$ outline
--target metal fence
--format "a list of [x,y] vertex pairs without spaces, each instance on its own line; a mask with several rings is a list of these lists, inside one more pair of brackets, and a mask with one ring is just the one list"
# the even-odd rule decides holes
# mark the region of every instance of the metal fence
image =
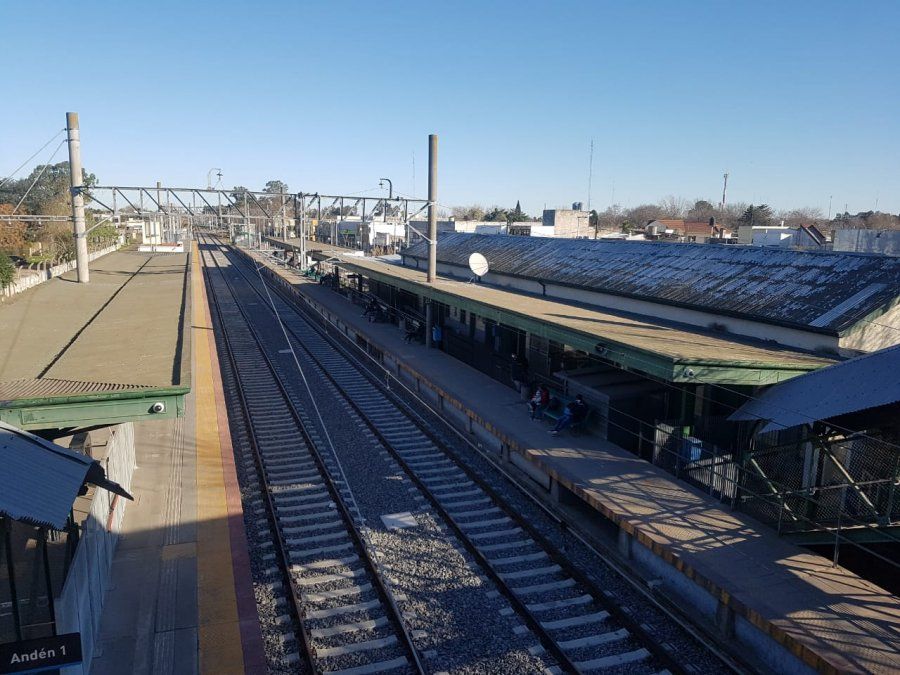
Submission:
[[[826,532],[834,535],[836,541],[843,538],[851,528],[883,527],[900,523],[900,451],[894,443],[866,436],[832,439],[776,434],[760,436],[753,450],[741,452],[723,449],[693,436],[671,423],[658,423],[654,428],[651,462],[724,502],[775,528],[779,533]],[[890,540],[892,535],[882,533]]]
[[[99,629],[104,595],[109,583],[111,565],[125,510],[125,500],[103,489],[96,489],[89,514],[82,527],[79,542],[60,596],[55,601],[57,628],[59,634],[74,632],[81,632],[83,665],[61,669],[68,675],[81,675],[89,672],[95,646],[95,637]],[[115,426],[107,444],[106,474],[109,479],[118,483],[126,490],[130,490],[135,463],[134,434],[132,422]]]

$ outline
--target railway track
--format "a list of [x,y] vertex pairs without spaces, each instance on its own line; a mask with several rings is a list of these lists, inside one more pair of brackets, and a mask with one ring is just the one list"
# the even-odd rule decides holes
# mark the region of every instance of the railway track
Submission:
[[679,663],[668,644],[655,637],[640,619],[576,568],[538,529],[518,515],[499,494],[455,456],[358,362],[341,346],[325,335],[276,289],[268,288],[247,259],[224,248],[234,277],[229,288],[240,280],[255,296],[255,302],[245,297],[243,303],[274,311],[292,347],[316,376],[325,381],[384,447],[508,603],[501,612],[522,622],[515,631],[533,634],[547,652],[555,670],[570,672],[688,672],[692,669]]
[[[353,499],[342,480],[333,478],[342,474],[335,458],[320,453],[317,448],[325,446],[314,426],[297,410],[284,390],[252,326],[237,303],[227,301],[230,291],[221,277],[207,276],[209,295],[234,379],[225,383],[227,393],[239,400],[264,498],[265,516],[272,531],[273,550],[262,555],[271,562],[272,585],[280,588],[289,610],[288,616],[295,628],[295,648],[287,650],[286,667],[303,660],[307,671],[351,675],[382,672],[399,673],[424,672],[395,603],[353,513]],[[216,252],[203,251],[205,265],[217,266]]]

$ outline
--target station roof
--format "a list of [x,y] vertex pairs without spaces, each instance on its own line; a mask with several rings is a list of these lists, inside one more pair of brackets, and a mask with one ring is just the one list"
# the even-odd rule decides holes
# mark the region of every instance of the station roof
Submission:
[[771,431],[829,419],[900,402],[900,346],[895,346],[845,361],[793,379],[771,388],[758,397],[747,402],[728,418],[733,421],[768,420],[761,432]]
[[[74,271],[15,295],[0,306],[0,420],[24,429],[58,429],[111,424],[153,416],[172,417],[183,413],[183,397],[190,389],[190,268],[188,254],[119,251],[92,261],[90,284],[77,284]],[[159,401],[166,411],[154,414],[150,408]]]
[[[500,235],[449,233],[439,235],[438,262],[467,267],[470,254],[477,251],[486,257],[493,272],[662,303],[831,334],[844,333],[861,320],[886,310],[900,300],[900,258],[855,253],[807,251],[746,246],[537,238]],[[427,242],[419,241],[401,254],[423,260],[428,258]]]
[[92,458],[54,444],[38,437],[0,422],[0,514],[16,520],[59,530],[63,529],[74,501],[85,482],[91,482],[130,498],[127,492],[115,483],[106,480],[102,467]]
[[439,277],[434,284],[426,284],[426,272],[373,259],[346,256],[342,259],[341,266],[377,280],[510,326],[575,347],[632,370],[679,382],[708,382],[755,385],[772,384],[833,363],[832,359],[761,341],[756,341],[656,319],[546,298],[530,294]]

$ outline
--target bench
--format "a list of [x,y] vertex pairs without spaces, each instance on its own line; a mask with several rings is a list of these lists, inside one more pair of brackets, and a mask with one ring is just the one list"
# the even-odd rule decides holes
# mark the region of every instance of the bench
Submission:
[[[555,393],[551,395],[550,405],[542,411],[542,416],[552,422],[557,423],[564,413],[568,404],[576,399]],[[568,428],[575,436],[586,428],[594,412],[589,405],[587,412],[584,418],[580,421],[572,423]]]

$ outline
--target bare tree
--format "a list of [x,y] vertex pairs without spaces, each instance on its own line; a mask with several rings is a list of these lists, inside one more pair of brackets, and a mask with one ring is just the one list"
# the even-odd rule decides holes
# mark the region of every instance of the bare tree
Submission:
[[653,220],[666,217],[663,211],[657,204],[642,204],[630,209],[626,212],[624,222],[633,227],[643,228],[649,222]]
[[808,206],[789,210],[782,210],[778,212],[777,217],[778,221],[783,221],[785,225],[790,226],[809,225],[825,219],[820,208]]
[[688,209],[688,202],[684,199],[673,195],[669,195],[660,200],[658,205],[660,210],[665,218],[674,219],[679,219],[684,217]]
[[475,204],[474,205],[464,206],[456,206],[451,209],[451,213],[456,220],[467,221],[479,221],[484,220],[485,212],[485,207]]

